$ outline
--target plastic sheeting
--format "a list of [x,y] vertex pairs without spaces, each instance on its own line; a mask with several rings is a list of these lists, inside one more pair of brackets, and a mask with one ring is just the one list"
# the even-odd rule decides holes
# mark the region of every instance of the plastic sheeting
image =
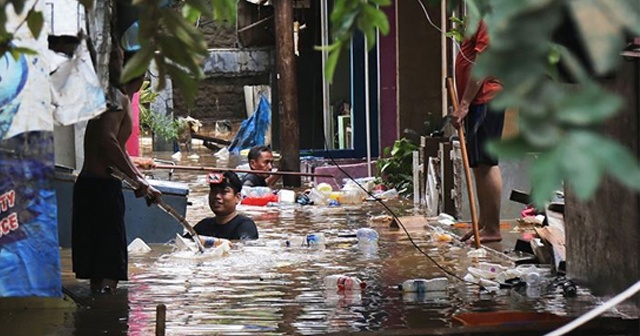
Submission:
[[270,124],[271,114],[270,104],[265,96],[261,95],[260,101],[255,111],[252,116],[243,122],[229,147],[229,151],[237,155],[241,150],[250,148],[254,146],[265,144],[265,137]]
[[[0,58],[0,296],[37,296],[62,297],[57,227],[57,214],[56,199],[53,184],[54,175],[53,120],[49,82],[49,66],[46,59],[41,56],[47,48],[46,34],[42,34],[38,39],[34,38],[24,23],[27,9],[23,15],[8,13],[7,31],[16,31],[14,44],[38,51],[38,55],[21,55],[16,61],[7,53]],[[43,11],[42,2],[27,1],[24,7]]]

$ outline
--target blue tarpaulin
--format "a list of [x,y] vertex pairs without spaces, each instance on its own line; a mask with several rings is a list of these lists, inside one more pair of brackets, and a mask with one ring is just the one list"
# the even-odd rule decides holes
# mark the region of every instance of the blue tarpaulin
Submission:
[[237,155],[241,150],[250,148],[257,145],[265,145],[265,136],[270,124],[271,114],[270,104],[264,95],[261,95],[259,104],[251,117],[244,121],[242,123],[228,150]]

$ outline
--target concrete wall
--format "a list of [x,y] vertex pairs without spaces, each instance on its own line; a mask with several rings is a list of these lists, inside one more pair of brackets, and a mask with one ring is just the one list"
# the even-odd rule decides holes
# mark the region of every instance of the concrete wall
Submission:
[[[568,275],[586,284],[598,294],[612,294],[619,293],[640,279],[640,260],[638,250],[640,239],[640,223],[639,219],[640,197],[637,191],[632,191],[607,178],[603,182],[592,200],[583,203],[577,201],[570,190],[566,190],[566,232],[567,266]],[[603,133],[618,140],[638,156],[640,148],[639,122],[640,72],[640,59],[622,61],[622,67],[614,78],[603,81],[608,89],[624,97],[626,103],[622,110],[603,127]],[[635,304],[640,307],[640,295],[635,295]]]
[[[213,122],[217,120],[241,120],[247,118],[244,102],[243,85],[251,85],[270,84],[269,74],[273,63],[270,48],[263,48],[257,51],[248,49],[233,49],[240,46],[235,25],[207,20],[201,20],[199,27],[211,49],[209,58],[204,61],[204,65],[207,78],[200,82],[198,94],[193,108],[189,109],[180,92],[174,87],[173,95],[174,115],[179,116],[189,115],[207,122]],[[239,21],[246,23],[246,18],[239,18]]]

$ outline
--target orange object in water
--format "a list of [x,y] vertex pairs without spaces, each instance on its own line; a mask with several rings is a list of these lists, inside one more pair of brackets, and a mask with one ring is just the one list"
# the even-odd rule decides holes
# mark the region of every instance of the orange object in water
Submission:
[[570,321],[570,318],[565,317],[549,313],[523,312],[513,311],[498,311],[496,312],[488,312],[468,313],[453,315],[452,319],[460,323],[465,326],[488,326],[523,325],[535,323],[542,323],[561,322],[565,323]]
[[248,205],[260,206],[264,206],[267,204],[271,202],[278,202],[278,196],[274,194],[269,194],[269,195],[261,197],[245,197],[241,202],[241,204]]

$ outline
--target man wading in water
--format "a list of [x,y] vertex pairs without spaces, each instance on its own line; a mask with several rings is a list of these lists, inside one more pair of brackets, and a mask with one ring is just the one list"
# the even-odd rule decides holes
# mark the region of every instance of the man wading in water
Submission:
[[[107,174],[107,168],[111,166],[121,171],[128,177],[138,181],[142,187],[135,191],[136,197],[145,197],[148,204],[157,203],[161,195],[159,191],[149,185],[126,152],[125,145],[131,133],[133,125],[130,99],[142,84],[142,76],[122,85],[116,81],[120,78],[118,68],[122,68],[124,53],[116,47],[110,58],[110,88],[108,92],[110,106],[107,111],[89,122],[86,130],[84,142],[84,164],[74,186],[72,228],[72,255],[73,269],[78,279],[89,279],[92,292],[105,293],[112,292],[116,288],[119,281],[128,279],[127,270],[128,266],[127,243],[124,220],[125,206],[122,191],[122,182]],[[137,164],[143,168],[152,168],[152,160],[138,160]]]

